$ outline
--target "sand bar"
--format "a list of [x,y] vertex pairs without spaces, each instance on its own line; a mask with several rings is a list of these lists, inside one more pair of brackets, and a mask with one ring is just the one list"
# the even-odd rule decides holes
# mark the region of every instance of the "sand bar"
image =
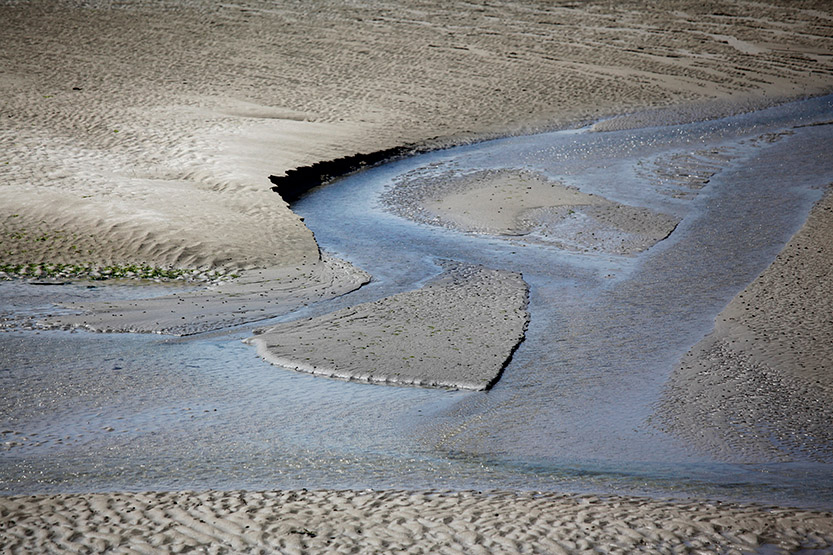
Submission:
[[359,288],[371,279],[368,274],[341,260],[326,256],[314,263],[303,263],[296,267],[244,271],[241,276],[233,280],[200,290],[139,300],[68,304],[67,308],[78,311],[77,315],[44,318],[40,324],[49,328],[74,329],[78,328],[98,332],[123,332],[156,333],[183,336],[264,320],[285,314],[306,305],[338,296]]
[[519,274],[458,263],[446,263],[444,273],[418,290],[390,296],[375,302],[361,304],[320,317],[286,323],[262,330],[248,341],[257,346],[259,354],[272,363],[290,369],[330,377],[377,383],[484,390],[494,384],[524,335],[529,316],[526,310],[527,286]]
[[619,254],[635,254],[646,250],[672,233],[678,222],[676,218],[647,209],[618,203],[597,195],[584,193],[529,170],[502,169],[468,172],[450,171],[428,177],[418,170],[397,180],[383,193],[382,202],[393,213],[416,221],[472,233],[496,235],[506,237],[522,237],[528,242],[550,245],[576,252],[599,252]]
[[833,267],[830,262],[833,239],[833,192],[829,192],[814,208],[807,222],[763,273],[736,297],[717,318],[714,331],[688,353],[670,379],[665,398],[659,413],[667,428],[693,444],[726,460],[790,460],[798,453],[811,460],[826,461],[833,459],[833,408],[833,296]]

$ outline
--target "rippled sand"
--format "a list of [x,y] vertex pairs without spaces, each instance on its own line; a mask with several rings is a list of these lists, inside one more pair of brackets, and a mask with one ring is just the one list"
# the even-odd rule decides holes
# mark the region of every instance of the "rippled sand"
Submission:
[[[0,95],[0,178],[4,187],[0,215],[0,260],[5,264],[28,263],[138,264],[235,271],[322,265],[313,235],[270,188],[267,176],[326,159],[407,144],[443,145],[496,135],[545,129],[626,112],[637,112],[606,124],[611,128],[665,121],[718,115],[833,88],[833,17],[828,3],[728,2],[719,7],[682,0],[669,3],[594,3],[532,6],[518,3],[476,6],[466,2],[410,4],[377,1],[344,7],[327,2],[283,5],[255,1],[219,5],[200,1],[155,5],[140,2],[4,3],[0,6]],[[194,546],[286,550],[423,550],[558,551],[597,548],[604,551],[753,549],[762,544],[830,549],[831,515],[787,510],[624,499],[567,498],[550,495],[297,492],[261,494],[121,494],[0,498],[3,548],[12,551],[107,549],[150,551]],[[829,313],[830,253],[796,246],[751,288],[755,292],[791,291],[795,279],[824,284],[813,293],[772,305],[776,314]],[[827,351],[815,349],[830,337],[830,322],[811,319],[809,348],[793,349],[775,341],[766,348],[731,352],[764,365],[777,360],[780,369],[828,367]],[[808,319],[765,321],[755,316],[745,331],[730,330],[730,337],[762,337],[791,327],[802,331]],[[810,219],[830,227],[822,204]],[[805,332],[799,331],[794,342],[804,346]],[[645,109],[684,105],[669,112]]]
[[493,135],[536,130],[628,112],[687,103],[695,107],[677,112],[680,118],[697,118],[829,89],[833,81],[833,42],[828,4],[799,8],[783,2],[734,2],[715,8],[695,2],[526,6],[520,2],[483,7],[459,2],[404,7],[398,2],[377,1],[349,6],[325,2],[290,5],[251,0],[237,5],[195,1],[186,4],[26,2],[0,4],[2,73],[0,77],[3,204],[0,208],[0,258],[4,263],[37,262],[131,263],[234,269],[313,263],[317,257],[313,236],[269,188],[268,176],[318,161],[412,143],[447,144]]
[[6,553],[30,553],[46,549],[74,552],[82,551],[131,553],[178,552],[200,549],[215,552],[319,553],[326,552],[491,553],[564,553],[587,552],[622,553],[741,553],[764,549],[776,554],[805,548],[825,552],[833,546],[833,515],[824,512],[730,504],[670,502],[634,498],[491,492],[303,491],[276,492],[234,492],[68,495],[0,498],[0,546]]

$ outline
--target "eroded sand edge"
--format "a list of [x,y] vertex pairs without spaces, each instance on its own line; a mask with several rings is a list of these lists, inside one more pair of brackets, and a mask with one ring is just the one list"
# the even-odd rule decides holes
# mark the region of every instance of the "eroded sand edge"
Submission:
[[527,310],[527,286],[519,274],[460,263],[445,263],[445,272],[418,290],[394,295],[374,302],[357,305],[320,317],[285,323],[265,329],[248,341],[256,346],[263,357],[281,367],[323,376],[375,383],[484,390],[493,385],[523,338],[529,316]]

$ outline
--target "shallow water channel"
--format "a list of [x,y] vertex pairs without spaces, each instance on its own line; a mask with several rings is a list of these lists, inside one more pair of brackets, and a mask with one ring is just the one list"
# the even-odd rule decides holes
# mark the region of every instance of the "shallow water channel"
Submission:
[[[496,386],[488,392],[464,392],[359,384],[293,373],[267,364],[239,340],[251,335],[251,326],[186,338],[17,330],[0,333],[0,493],[168,489],[359,488],[421,488],[559,490],[725,498],[833,507],[833,465],[810,462],[797,453],[791,463],[725,464],[695,452],[663,433],[651,417],[672,369],[687,350],[707,334],[721,309],[766,267],[798,228],[833,177],[832,125],[808,125],[833,121],[833,98],[824,97],[712,122],[622,131],[569,130],[493,141],[420,155],[365,171],[313,191],[292,206],[312,230],[322,248],[372,273],[372,283],[353,293],[282,318],[306,317],[418,287],[439,272],[438,259],[452,259],[521,272],[530,287],[530,323],[526,338]],[[676,217],[681,221],[669,237],[637,256],[572,251],[526,238],[468,234],[403,219],[386,211],[378,198],[406,173],[434,176],[485,169],[529,170],[583,191]],[[19,314],[50,310],[54,300],[139,294],[132,288],[76,284],[43,293],[43,286],[0,282],[0,300],[6,313]]]

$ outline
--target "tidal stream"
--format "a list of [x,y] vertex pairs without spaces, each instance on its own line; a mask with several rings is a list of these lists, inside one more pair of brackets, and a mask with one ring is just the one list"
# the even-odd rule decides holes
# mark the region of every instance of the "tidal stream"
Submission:
[[[706,497],[833,508],[833,464],[814,463],[798,452],[789,463],[728,464],[694,451],[665,433],[652,417],[668,377],[681,357],[711,330],[716,314],[766,267],[800,226],[833,177],[833,97],[822,97],[716,121],[621,131],[570,130],[497,140],[419,155],[361,172],[312,191],[292,206],[315,234],[321,248],[371,273],[374,281],[356,292],[281,318],[288,321],[414,289],[440,272],[437,260],[450,259],[521,272],[530,287],[530,324],[524,341],[494,388],[484,393],[359,384],[299,374],[266,364],[240,340],[250,335],[253,326],[183,338],[14,329],[0,335],[0,493],[182,489],[367,488],[548,490]],[[379,200],[405,175],[431,178],[489,169],[527,170],[609,200],[673,216],[680,222],[669,237],[637,255],[573,251],[526,236],[505,237],[461,232],[392,215]],[[0,282],[0,298],[7,314],[38,313],[65,299],[139,294],[134,287],[73,284],[43,292],[43,286]]]

